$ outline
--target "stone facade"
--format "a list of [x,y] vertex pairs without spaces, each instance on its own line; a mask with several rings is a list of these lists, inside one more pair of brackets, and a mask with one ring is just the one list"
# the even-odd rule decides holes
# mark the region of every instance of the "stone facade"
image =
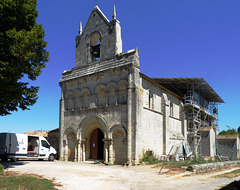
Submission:
[[56,159],[59,159],[59,130],[58,128],[53,130],[52,130],[48,132],[48,134],[47,139],[50,144],[57,152]]
[[229,160],[239,160],[240,156],[240,150],[239,137],[236,133],[236,135],[218,135],[217,138],[217,142],[218,152],[224,157],[228,157]]
[[178,94],[164,87],[153,79],[146,76],[140,72],[139,53],[137,48],[126,52],[122,52],[121,28],[119,22],[116,18],[115,6],[112,18],[110,22],[96,5],[93,10],[83,30],[80,23],[79,35],[76,38],[76,56],[74,68],[63,72],[60,82],[61,91],[60,110],[60,143],[59,147],[61,160],[72,161],[85,161],[91,159],[100,160],[117,164],[127,163],[132,164],[138,163],[144,151],[153,151],[157,156],[167,155],[170,149],[172,154],[182,153],[182,149],[179,150],[183,143],[187,141],[187,123],[184,113],[184,105],[183,98]]

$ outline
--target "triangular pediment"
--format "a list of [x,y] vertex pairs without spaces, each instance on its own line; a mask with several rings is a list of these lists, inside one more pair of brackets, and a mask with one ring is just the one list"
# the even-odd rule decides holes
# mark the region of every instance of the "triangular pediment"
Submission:
[[84,28],[85,28],[89,25],[96,15],[98,15],[99,18],[103,20],[106,24],[107,26],[110,22],[108,19],[100,9],[98,6],[95,6],[92,11]]

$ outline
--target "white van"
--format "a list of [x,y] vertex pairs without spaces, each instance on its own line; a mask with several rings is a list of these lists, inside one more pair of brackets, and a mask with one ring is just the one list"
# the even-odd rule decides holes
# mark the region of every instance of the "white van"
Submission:
[[6,161],[11,158],[11,161],[15,161],[19,159],[20,158],[33,158],[41,160],[46,159],[50,161],[54,161],[57,152],[56,151],[48,142],[44,137],[40,136],[22,134],[10,133],[0,133],[0,158],[2,161]]

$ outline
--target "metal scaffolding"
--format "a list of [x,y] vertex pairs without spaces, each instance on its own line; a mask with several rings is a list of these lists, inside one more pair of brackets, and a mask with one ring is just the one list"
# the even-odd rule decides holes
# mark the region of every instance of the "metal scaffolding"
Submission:
[[201,94],[201,89],[199,85],[197,84],[187,84],[187,94],[185,94],[184,101],[184,105],[186,114],[187,122],[187,126],[188,136],[187,134],[188,141],[192,150],[195,155],[201,155],[201,147],[203,146],[200,146],[201,140],[200,128],[211,126],[213,127],[217,134],[218,128],[218,114],[217,116],[218,110],[217,103],[215,102],[207,102],[203,97]]
[[217,135],[218,129],[218,103],[225,103],[221,98],[203,78],[153,78],[158,84],[180,96],[183,98],[184,102],[185,117],[187,122],[187,136],[188,142],[194,155],[201,155],[202,150],[201,149],[201,138],[200,131],[205,127],[213,127]]

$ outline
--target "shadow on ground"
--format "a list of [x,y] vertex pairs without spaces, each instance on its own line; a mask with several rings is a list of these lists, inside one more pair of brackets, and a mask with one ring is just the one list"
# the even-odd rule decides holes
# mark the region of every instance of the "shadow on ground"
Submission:
[[220,190],[239,190],[240,188],[240,181],[235,181],[237,180],[234,181],[227,185],[219,189]]
[[0,161],[0,164],[4,166],[5,169],[17,167],[15,166],[21,166],[26,164],[29,162],[24,161],[10,162],[4,162]]

